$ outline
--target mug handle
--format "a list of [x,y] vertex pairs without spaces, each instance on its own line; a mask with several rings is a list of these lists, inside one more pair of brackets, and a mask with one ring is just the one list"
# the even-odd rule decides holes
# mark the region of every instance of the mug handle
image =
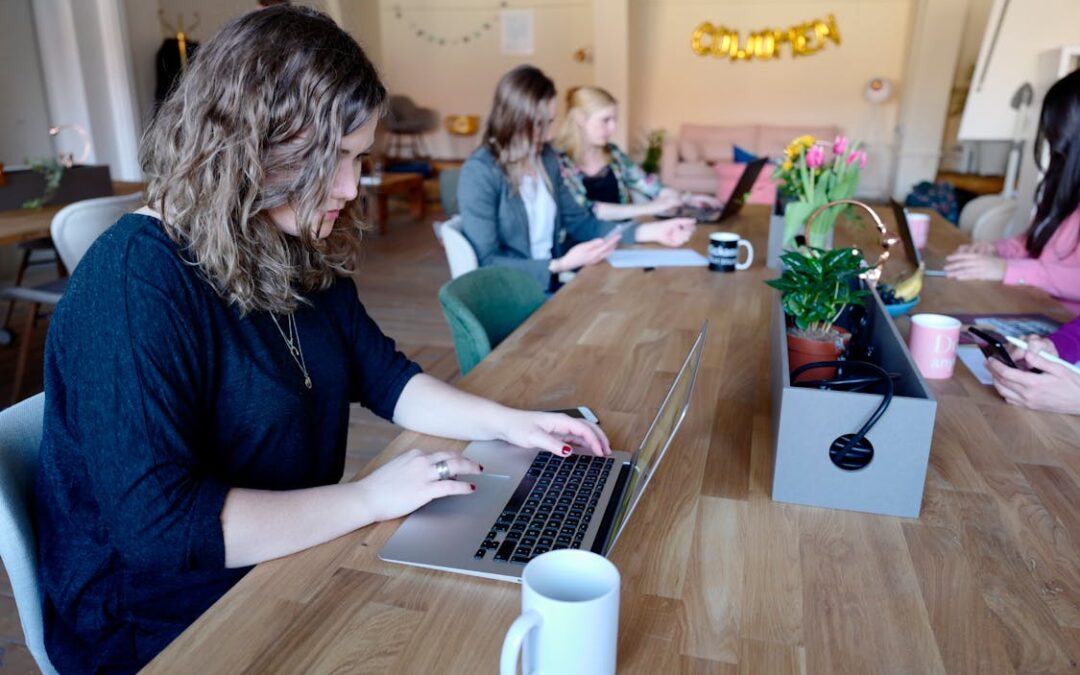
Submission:
[[512,624],[505,637],[500,660],[500,675],[516,675],[519,656],[525,638],[530,631],[542,625],[542,617],[536,610],[530,610],[520,615]]
[[753,262],[754,256],[754,249],[752,244],[748,240],[740,239],[738,243],[739,248],[745,246],[747,250],[747,258],[744,262],[736,264],[736,270],[745,270],[749,268]]

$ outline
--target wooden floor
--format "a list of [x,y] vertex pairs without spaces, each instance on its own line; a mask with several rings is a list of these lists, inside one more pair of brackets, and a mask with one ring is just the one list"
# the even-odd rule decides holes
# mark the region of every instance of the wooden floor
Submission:
[[[396,340],[400,349],[432,375],[448,382],[458,380],[459,374],[450,334],[438,304],[436,292],[450,277],[443,250],[435,238],[431,222],[443,218],[438,208],[429,208],[429,217],[423,221],[413,221],[405,207],[393,204],[387,235],[371,234],[365,243],[365,252],[359,284],[361,300],[383,331]],[[358,405],[354,405],[350,420],[345,477],[351,477],[401,431],[398,427],[378,418]],[[39,672],[26,648],[8,578],[0,565],[0,673]],[[29,396],[42,390],[42,356],[48,321],[43,319],[38,325],[31,351],[31,366],[22,395]],[[0,408],[10,400],[16,349],[14,345],[0,349]],[[11,324],[22,330],[24,313],[18,307]]]

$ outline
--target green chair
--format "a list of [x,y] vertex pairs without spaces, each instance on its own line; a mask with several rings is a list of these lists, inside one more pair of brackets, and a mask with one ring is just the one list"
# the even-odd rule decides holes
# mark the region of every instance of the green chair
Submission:
[[438,297],[452,334],[461,374],[465,375],[546,301],[545,292],[534,279],[521,271],[505,267],[488,267],[474,270],[448,282],[441,287]]

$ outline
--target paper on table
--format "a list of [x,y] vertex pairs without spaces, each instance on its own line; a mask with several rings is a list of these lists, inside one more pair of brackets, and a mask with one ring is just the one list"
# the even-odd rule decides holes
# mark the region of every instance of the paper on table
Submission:
[[990,372],[986,366],[986,358],[982,352],[977,346],[969,345],[962,345],[957,348],[957,356],[972,373],[981,384],[992,384],[993,380]]
[[627,249],[614,251],[607,259],[611,266],[617,268],[662,267],[699,267],[708,265],[708,259],[691,249],[683,248],[681,249]]

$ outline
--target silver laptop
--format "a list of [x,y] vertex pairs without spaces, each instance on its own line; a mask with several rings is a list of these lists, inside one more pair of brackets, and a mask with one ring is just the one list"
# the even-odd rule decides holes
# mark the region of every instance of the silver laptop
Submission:
[[531,558],[553,549],[577,548],[607,555],[612,549],[686,415],[702,357],[708,322],[703,326],[640,445],[632,454],[615,450],[609,458],[577,454],[564,458],[534,449],[524,449],[502,442],[472,442],[464,454],[485,467],[485,474],[467,477],[478,486],[475,493],[435,500],[410,515],[378,554],[381,560],[518,582],[524,566]]

